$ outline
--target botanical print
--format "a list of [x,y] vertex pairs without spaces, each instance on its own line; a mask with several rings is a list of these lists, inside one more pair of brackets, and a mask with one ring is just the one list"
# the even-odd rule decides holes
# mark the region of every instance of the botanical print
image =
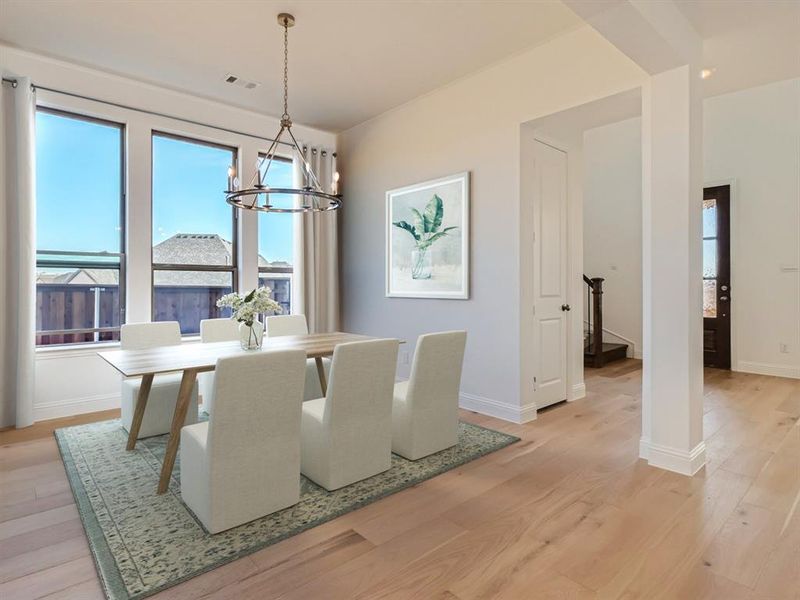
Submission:
[[415,241],[415,248],[412,252],[411,269],[412,279],[432,279],[431,245],[449,232],[459,228],[455,225],[440,230],[443,218],[443,200],[435,193],[425,209],[424,215],[415,208],[411,207],[411,211],[414,215],[414,226],[404,221],[393,222],[393,225],[408,232]]
[[418,184],[387,192],[387,296],[464,299],[468,297],[468,229],[469,205],[468,172]]

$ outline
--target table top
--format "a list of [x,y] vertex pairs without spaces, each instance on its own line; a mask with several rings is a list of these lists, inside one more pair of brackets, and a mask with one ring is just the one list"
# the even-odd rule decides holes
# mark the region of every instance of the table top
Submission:
[[[194,369],[200,372],[214,370],[217,359],[255,352],[242,349],[238,340],[212,343],[193,343],[138,350],[117,350],[98,352],[99,356],[127,377]],[[343,343],[376,339],[368,336],[339,332],[293,336],[283,336],[264,339],[261,351],[288,349],[297,349],[304,350],[309,358],[313,358],[332,355],[336,345]]]

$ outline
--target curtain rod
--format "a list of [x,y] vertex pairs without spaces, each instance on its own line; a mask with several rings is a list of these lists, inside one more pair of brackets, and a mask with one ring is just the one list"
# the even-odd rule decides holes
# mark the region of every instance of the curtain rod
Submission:
[[[219,126],[211,125],[197,121],[164,113],[139,108],[114,102],[82,95],[75,93],[37,85],[32,83],[31,86],[34,90],[40,90],[104,104],[127,110],[175,120],[186,123],[253,138],[273,143],[273,139]],[[17,88],[17,80],[3,77],[1,82],[10,84],[12,88]],[[278,141],[280,145],[292,146],[289,142]]]

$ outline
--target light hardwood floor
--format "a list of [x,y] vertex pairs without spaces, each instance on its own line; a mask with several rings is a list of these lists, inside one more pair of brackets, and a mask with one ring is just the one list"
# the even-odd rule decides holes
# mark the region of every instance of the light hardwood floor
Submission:
[[[461,418],[521,436],[519,443],[161,593],[158,599],[363,599],[384,598],[441,600],[577,598],[800,599],[800,381],[706,370],[705,425],[709,463],[699,475],[689,478],[652,468],[637,459],[640,425],[640,362],[630,360],[587,372],[587,398],[543,411],[535,422],[520,426],[465,412]],[[68,420],[0,434],[0,598],[103,598],[52,434],[52,428],[77,421]]]

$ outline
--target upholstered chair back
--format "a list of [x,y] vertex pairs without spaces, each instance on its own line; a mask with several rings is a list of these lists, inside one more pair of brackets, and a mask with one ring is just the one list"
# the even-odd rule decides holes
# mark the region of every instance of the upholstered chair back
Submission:
[[393,404],[393,452],[411,460],[419,459],[457,444],[459,427],[458,412],[459,391],[466,337],[464,330],[421,335],[418,340],[411,371],[410,379],[395,385]]
[[217,318],[213,319],[200,320],[200,336],[202,342],[207,343],[229,341],[233,341],[239,339],[239,323],[233,319],[227,318]]
[[456,414],[466,339],[466,331],[450,331],[419,336],[413,360],[406,398],[410,410],[425,410],[435,406]]
[[181,498],[190,507],[209,533],[217,533],[256,519],[296,503],[300,496],[301,424],[305,353],[296,349],[245,353],[217,360],[214,383],[215,406],[207,422],[184,427],[181,432],[181,469],[180,474]]
[[257,352],[217,360],[214,382],[214,408],[208,423],[208,450],[211,467],[211,489],[236,488],[238,476],[248,479],[262,479],[268,483],[280,474],[296,477],[300,463],[300,441],[299,437],[306,358],[303,350],[279,350]]
[[274,337],[294,335],[304,335],[308,334],[308,328],[305,315],[298,314],[296,315],[286,315],[270,316],[266,318],[265,325],[266,337]]
[[337,345],[334,351],[326,399],[323,422],[344,437],[355,436],[374,436],[386,440],[387,445],[392,441],[390,428],[385,432],[376,430],[386,425],[390,426],[392,399],[399,341],[395,339],[384,339],[348,343]]
[[175,321],[165,321],[163,322],[139,323],[124,324],[121,328],[120,339],[120,348],[124,350],[132,350],[147,349],[162,346],[177,345],[181,343],[181,335],[179,323]]

